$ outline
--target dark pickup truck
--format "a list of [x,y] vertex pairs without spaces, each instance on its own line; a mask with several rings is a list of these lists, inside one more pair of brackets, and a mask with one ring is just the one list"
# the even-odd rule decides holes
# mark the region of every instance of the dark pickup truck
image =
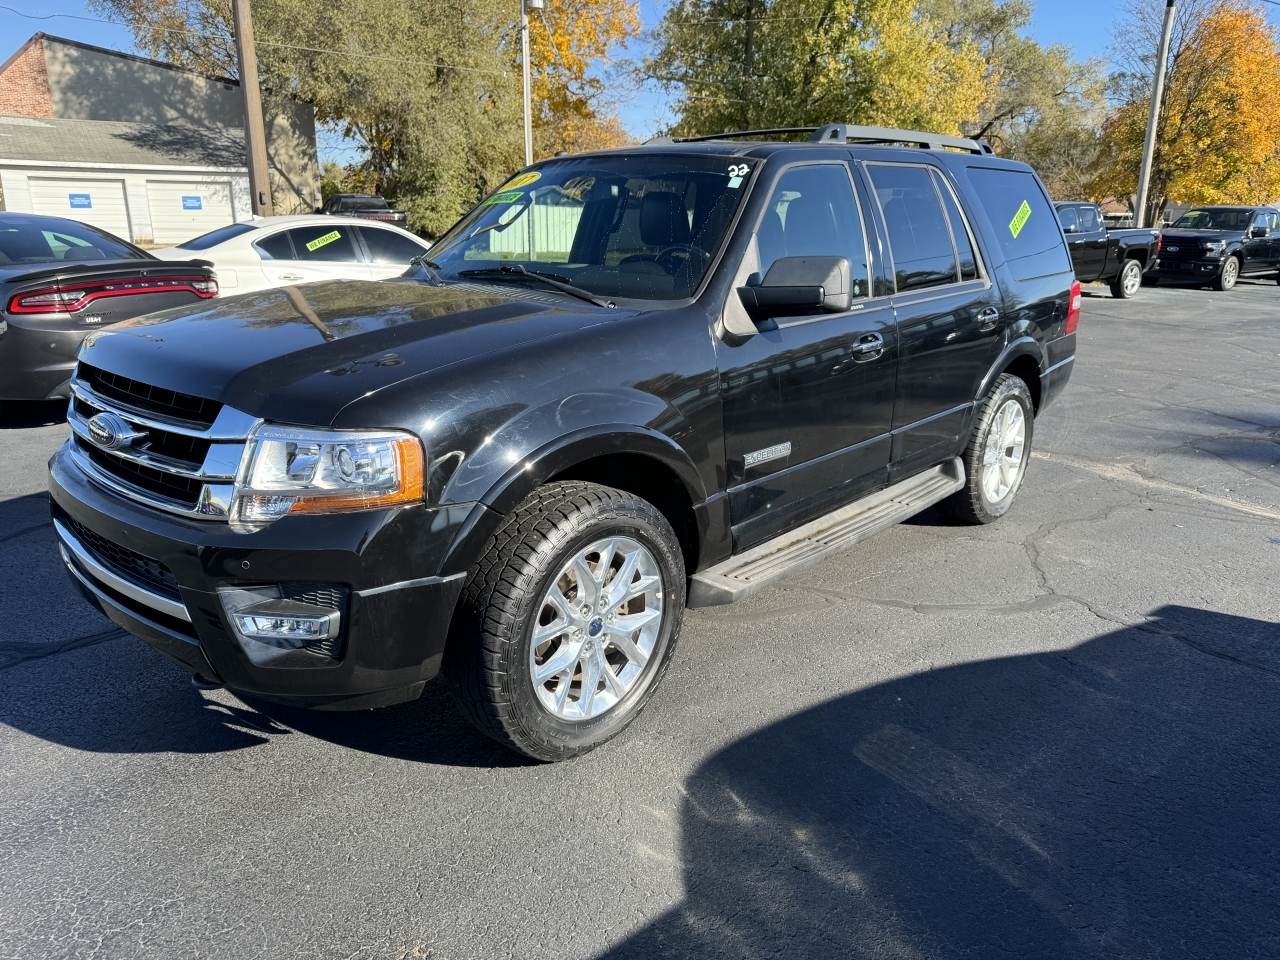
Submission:
[[1240,277],[1275,274],[1280,283],[1280,211],[1273,207],[1214,206],[1192,209],[1163,231],[1161,255],[1155,277],[1171,281],[1191,281],[1223,291],[1232,290]]
[[50,508],[63,559],[83,594],[115,621],[210,684],[310,707],[354,710],[414,699],[443,670],[465,715],[491,737],[536,759],[562,760],[610,740],[641,711],[669,665],[686,608],[739,600],[934,504],[961,523],[993,523],[1009,510],[1030,464],[1035,418],[1065,387],[1073,367],[1081,295],[1049,197],[1031,167],[995,157],[987,144],[956,137],[831,123],[796,143],[767,130],[687,138],[548,160],[522,171],[475,207],[400,279],[318,282],[169,311],[89,334],[72,383],[71,437],[49,462]]
[[1114,229],[1107,226],[1097,205],[1083,202],[1060,202],[1055,205],[1070,251],[1077,279],[1084,283],[1101,281],[1109,284],[1112,295],[1118,298],[1132,298],[1141,287],[1145,274],[1155,267],[1159,252],[1160,232],[1153,228]]
[[315,213],[353,217],[390,223],[407,228],[407,215],[405,211],[392,209],[384,198],[376,195],[358,194],[334,194],[321,207],[316,209]]

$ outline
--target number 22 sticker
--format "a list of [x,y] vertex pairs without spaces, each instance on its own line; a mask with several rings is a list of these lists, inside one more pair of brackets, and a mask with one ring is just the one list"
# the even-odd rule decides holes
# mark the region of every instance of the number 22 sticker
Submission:
[[729,166],[728,171],[730,179],[727,185],[729,189],[735,189],[740,186],[744,178],[749,174],[750,170],[749,165],[743,164]]

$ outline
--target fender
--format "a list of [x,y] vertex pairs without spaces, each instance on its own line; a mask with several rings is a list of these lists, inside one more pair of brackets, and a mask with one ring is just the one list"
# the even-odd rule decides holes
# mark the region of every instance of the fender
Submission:
[[1046,372],[1047,366],[1042,348],[1035,338],[1026,335],[1017,338],[1007,345],[990,367],[981,382],[975,400],[985,397],[995,380],[1006,367],[1020,356],[1030,356],[1035,362],[1042,378]]
[[557,474],[581,462],[610,453],[631,453],[649,457],[668,467],[679,477],[695,507],[706,500],[705,489],[694,465],[686,452],[670,437],[653,429],[626,423],[606,423],[583,428],[549,442],[511,466],[479,499],[453,540],[441,568],[442,575],[465,571],[474,564],[506,515],[534,490]]

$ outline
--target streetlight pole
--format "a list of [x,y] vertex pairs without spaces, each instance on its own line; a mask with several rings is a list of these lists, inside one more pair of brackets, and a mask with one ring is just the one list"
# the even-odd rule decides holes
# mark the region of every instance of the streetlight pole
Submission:
[[1135,227],[1145,226],[1150,178],[1168,58],[1173,22],[1176,10],[1175,0],[1167,0],[1161,38],[1159,46],[1152,94],[1141,162],[1135,212]]
[[525,166],[530,165],[533,161],[532,116],[531,97],[529,28],[529,9],[542,10],[544,0],[521,0],[521,38],[522,60],[524,138]]
[[272,205],[265,140],[265,133],[250,7],[250,0],[232,0],[232,7],[239,72],[245,117],[245,134],[252,212],[259,216],[272,216]]

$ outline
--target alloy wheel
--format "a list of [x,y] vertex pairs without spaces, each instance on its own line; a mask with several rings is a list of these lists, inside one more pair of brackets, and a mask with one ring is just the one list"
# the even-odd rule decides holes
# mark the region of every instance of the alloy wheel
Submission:
[[1021,403],[1011,398],[1000,407],[992,421],[984,451],[982,474],[982,491],[990,503],[1000,503],[1016,485],[1022,468],[1026,433],[1026,419]]
[[632,538],[614,537],[590,543],[567,561],[544,595],[530,645],[529,670],[541,706],[561,721],[581,721],[596,718],[614,706],[635,687],[650,661],[662,626],[664,586],[658,562],[647,548]]
[[1137,293],[1142,283],[1142,271],[1140,265],[1135,261],[1130,261],[1126,264],[1122,280],[1123,291],[1126,297],[1131,297]]

